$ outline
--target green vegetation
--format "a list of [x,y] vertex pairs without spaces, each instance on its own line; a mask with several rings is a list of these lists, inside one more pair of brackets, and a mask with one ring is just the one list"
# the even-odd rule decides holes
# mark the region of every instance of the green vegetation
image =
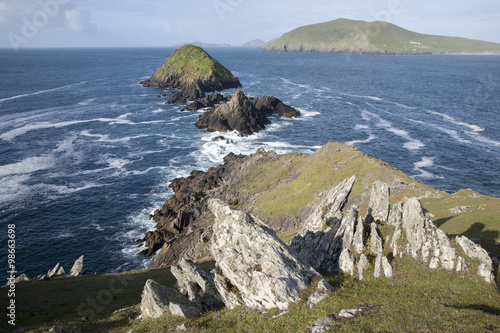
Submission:
[[413,32],[387,22],[379,21],[370,22],[342,19],[338,19],[333,21],[300,27],[287,33],[276,39],[262,45],[263,49],[269,51],[331,52],[354,53],[397,54],[449,53],[495,53],[500,54],[500,44],[462,38],[428,35]]
[[[141,292],[147,277],[166,285],[173,286],[174,281],[168,269],[129,273],[125,275],[129,284],[92,319],[84,321],[76,309],[90,298],[97,299],[104,290],[109,290],[109,282],[121,275],[109,275],[59,279],[49,282],[22,283],[18,285],[19,308],[16,330],[20,332],[46,332],[52,327],[73,327],[83,332],[128,332],[133,329],[137,332],[175,332],[178,326],[184,324],[190,332],[310,332],[312,325],[318,318],[329,315],[337,316],[341,309],[363,306],[367,310],[364,315],[350,319],[339,319],[331,324],[333,332],[497,332],[500,328],[500,293],[491,285],[487,285],[472,273],[454,273],[430,270],[409,258],[399,258],[393,261],[395,276],[391,279],[373,279],[369,271],[363,281],[347,276],[325,274],[327,280],[336,286],[330,297],[311,310],[305,301],[292,306],[288,312],[276,317],[281,312],[274,310],[264,313],[242,307],[209,312],[197,318],[191,319],[167,317],[156,320],[136,321],[140,312],[139,305]],[[211,268],[205,264],[205,269]]]
[[200,47],[188,44],[177,49],[153,75],[149,81],[160,86],[169,86],[175,83],[177,85],[189,85],[200,80],[204,85],[217,84],[220,82],[236,82],[238,79],[232,75],[232,73],[207,53]]

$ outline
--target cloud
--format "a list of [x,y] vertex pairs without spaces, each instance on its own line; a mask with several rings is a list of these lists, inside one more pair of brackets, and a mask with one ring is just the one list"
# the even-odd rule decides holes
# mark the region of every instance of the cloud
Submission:
[[72,32],[80,33],[87,32],[97,32],[97,27],[91,21],[91,12],[85,9],[73,8],[64,12],[66,20],[67,25]]

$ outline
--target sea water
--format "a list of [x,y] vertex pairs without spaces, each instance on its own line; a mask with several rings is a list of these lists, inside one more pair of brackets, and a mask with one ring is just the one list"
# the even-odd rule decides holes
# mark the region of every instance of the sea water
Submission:
[[[147,217],[171,196],[168,186],[170,180],[188,175],[192,169],[204,170],[221,162],[228,152],[250,154],[260,147],[280,153],[297,152],[311,153],[329,141],[345,142],[372,156],[383,160],[421,182],[450,193],[468,187],[487,195],[500,196],[500,56],[440,55],[405,56],[386,56],[307,53],[270,53],[252,49],[230,48],[207,49],[210,54],[239,77],[244,92],[251,96],[274,95],[302,112],[298,119],[273,118],[267,129],[249,137],[240,137],[235,133],[224,134],[230,141],[211,142],[219,133],[208,133],[193,126],[201,112],[181,112],[182,105],[164,105],[172,91],[139,86],[139,82],[152,74],[175,49],[171,48],[118,49],[44,49],[22,50],[17,54],[9,50],[0,50],[0,183],[1,259],[3,276],[7,276],[7,225],[16,224],[16,269],[33,277],[61,263],[67,271],[80,255],[85,255],[84,266],[90,272],[115,272],[145,268],[150,259],[140,257],[135,242],[156,225]],[[224,94],[234,94],[234,88]],[[157,98],[165,92],[167,98]]]

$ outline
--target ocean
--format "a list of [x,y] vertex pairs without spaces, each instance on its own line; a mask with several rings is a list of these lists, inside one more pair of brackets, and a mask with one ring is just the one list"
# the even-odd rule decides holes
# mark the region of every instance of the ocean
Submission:
[[[22,50],[17,54],[9,50],[0,50],[0,205],[2,278],[7,276],[7,225],[15,224],[16,235],[16,270],[31,277],[45,272],[60,262],[68,273],[73,262],[81,255],[85,255],[84,266],[91,273],[118,272],[145,268],[151,259],[139,257],[135,241],[155,226],[147,214],[160,207],[172,194],[168,188],[169,181],[177,177],[187,176],[192,169],[205,170],[220,163],[228,152],[250,154],[260,147],[280,153],[299,152],[311,153],[329,141],[345,142],[371,156],[383,160],[423,183],[448,192],[470,188],[487,195],[500,196],[500,56],[442,55],[390,56],[307,53],[269,53],[254,49],[234,48],[214,48],[207,51],[240,78],[245,93],[251,96],[273,95],[301,111],[302,116],[296,119],[273,118],[267,129],[249,137],[240,137],[234,133],[223,134],[234,143],[210,140],[221,133],[208,133],[193,126],[201,112],[181,112],[182,105],[164,105],[172,91],[141,87],[139,82],[152,74],[175,49],[171,48],[117,48],[113,49],[42,49]],[[236,89],[223,92],[232,95]],[[164,92],[167,98],[157,98]]]

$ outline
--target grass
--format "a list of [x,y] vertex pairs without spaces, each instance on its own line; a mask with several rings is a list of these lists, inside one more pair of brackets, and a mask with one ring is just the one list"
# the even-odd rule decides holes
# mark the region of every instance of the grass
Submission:
[[172,53],[172,54],[160,68],[155,72],[151,78],[152,81],[162,85],[166,84],[168,80],[172,80],[172,77],[184,84],[189,84],[199,80],[208,81],[206,80],[235,81],[236,79],[230,71],[213,58],[200,47],[189,44],[181,47]]
[[327,52],[353,52],[403,54],[434,53],[500,53],[500,44],[454,37],[427,35],[413,32],[402,28],[390,23],[380,21],[370,22],[341,19],[332,21],[300,27],[285,34],[279,38],[264,44],[263,49],[271,51],[304,51]]
[[[167,317],[156,320],[136,321],[139,314],[140,295],[146,278],[152,278],[161,283],[172,286],[174,281],[166,269],[129,273],[130,283],[123,293],[106,305],[106,309],[90,320],[84,322],[74,310],[82,300],[97,295],[116,275],[93,276],[63,279],[42,283],[20,283],[18,299],[27,302],[19,307],[17,332],[46,332],[52,326],[74,327],[82,332],[128,332],[132,329],[136,332],[175,332],[178,326],[184,324],[189,332],[310,332],[312,325],[318,318],[328,315],[337,316],[341,309],[362,307],[368,309],[364,315],[350,319],[339,319],[332,323],[332,331],[337,332],[498,332],[500,328],[500,295],[497,289],[482,282],[473,274],[430,270],[409,258],[399,258],[393,261],[395,276],[391,279],[375,279],[370,277],[372,271],[368,271],[363,282],[349,276],[324,275],[335,287],[329,298],[321,302],[311,311],[305,300],[291,306],[288,313],[281,314],[277,309],[263,313],[242,307],[231,310],[212,311],[193,319]],[[32,318],[29,313],[36,313]]]

